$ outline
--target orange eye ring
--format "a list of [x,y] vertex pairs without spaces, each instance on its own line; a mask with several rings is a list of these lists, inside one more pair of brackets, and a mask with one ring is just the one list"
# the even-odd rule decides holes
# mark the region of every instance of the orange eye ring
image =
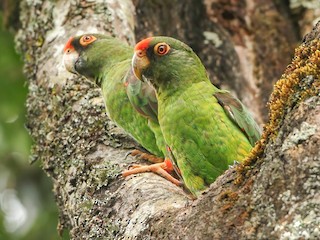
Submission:
[[154,49],[154,53],[160,56],[166,55],[170,50],[170,46],[166,43],[159,43],[155,45]]
[[95,41],[97,38],[95,36],[91,35],[85,35],[81,37],[79,41],[82,46],[86,46],[91,43]]

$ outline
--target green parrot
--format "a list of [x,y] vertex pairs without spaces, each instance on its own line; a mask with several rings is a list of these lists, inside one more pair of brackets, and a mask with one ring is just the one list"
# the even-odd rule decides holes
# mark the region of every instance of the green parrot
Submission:
[[240,162],[246,157],[261,134],[258,126],[242,103],[227,91],[219,89],[213,85],[208,78],[205,68],[198,57],[189,46],[175,39],[167,37],[151,37],[141,41],[136,45],[132,63],[133,70],[137,78],[152,85],[156,91],[158,103],[158,118],[165,141],[171,151],[171,158],[178,167],[184,183],[191,193],[197,196],[232,164],[236,161]]
[[146,149],[155,156],[136,150],[133,155],[139,154],[143,158],[156,163],[148,166],[133,165],[132,168],[123,172],[123,176],[144,172],[152,171],[162,176],[177,185],[181,185],[180,181],[171,176],[168,172],[173,171],[172,165],[168,159],[163,161],[166,151],[166,147],[158,121],[157,116],[157,102],[154,90],[147,84],[137,80],[131,70],[131,63],[133,52],[133,48],[115,38],[100,34],[87,34],[70,38],[64,48],[64,63],[67,70],[72,73],[82,75],[94,82],[101,87],[108,115],[115,123],[129,134]]

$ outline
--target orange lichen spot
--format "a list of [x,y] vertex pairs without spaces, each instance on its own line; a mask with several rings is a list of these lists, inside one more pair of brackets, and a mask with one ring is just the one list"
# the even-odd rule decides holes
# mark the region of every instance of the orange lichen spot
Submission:
[[233,204],[229,203],[224,205],[220,208],[220,211],[224,213],[229,210],[233,208],[232,207],[235,205]]
[[221,211],[224,212],[231,209],[234,205],[234,204],[238,199],[239,198],[238,193],[232,191],[232,190],[229,189],[225,191],[218,196],[218,200],[222,202],[224,202],[221,208]]
[[230,190],[226,190],[226,191],[220,194],[218,198],[218,200],[222,201],[223,200],[236,200],[238,199],[238,195],[237,193]]
[[245,223],[246,219],[247,220],[249,216],[249,212],[245,211],[242,212],[242,213],[238,215],[236,219],[235,224],[239,226]]

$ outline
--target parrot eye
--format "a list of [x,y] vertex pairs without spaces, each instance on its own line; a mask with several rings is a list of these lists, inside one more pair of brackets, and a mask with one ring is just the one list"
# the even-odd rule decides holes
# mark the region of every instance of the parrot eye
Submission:
[[166,55],[169,51],[170,50],[170,46],[168,44],[164,43],[159,43],[155,45],[154,50],[155,54],[159,55],[160,56]]
[[91,35],[85,35],[81,37],[80,40],[80,44],[83,46],[87,46],[89,44],[93,42],[97,39],[95,36]]

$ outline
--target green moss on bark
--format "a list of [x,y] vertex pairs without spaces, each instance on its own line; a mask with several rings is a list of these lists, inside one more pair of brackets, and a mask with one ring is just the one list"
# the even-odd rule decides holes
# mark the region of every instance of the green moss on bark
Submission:
[[296,49],[294,57],[291,64],[287,67],[285,72],[276,84],[275,84],[273,92],[268,103],[269,111],[269,121],[265,126],[260,142],[259,140],[243,164],[238,168],[239,176],[235,183],[240,183],[248,170],[263,156],[266,145],[272,143],[277,136],[279,128],[283,125],[284,118],[289,111],[304,100],[313,96],[319,96],[320,92],[320,39],[315,39],[307,44],[303,44]]

